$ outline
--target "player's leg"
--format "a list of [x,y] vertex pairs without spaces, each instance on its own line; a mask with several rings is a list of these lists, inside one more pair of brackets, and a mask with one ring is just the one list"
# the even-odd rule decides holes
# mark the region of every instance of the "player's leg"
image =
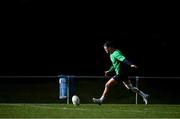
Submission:
[[107,97],[108,93],[109,93],[110,89],[113,85],[117,84],[117,82],[118,81],[114,80],[114,78],[112,78],[109,80],[108,81],[105,85],[105,87],[102,95],[100,99],[99,97],[99,99],[93,98],[93,102],[100,104],[104,101],[105,97]]
[[128,89],[134,92],[139,94],[143,99],[146,105],[148,103],[147,99],[149,96],[150,95],[146,94],[140,90],[136,87],[132,86],[132,84],[130,80],[125,80],[127,81],[123,81],[123,83],[127,89]]
[[105,88],[103,92],[102,97],[103,98],[107,97],[108,94],[110,89],[113,85],[117,84],[117,82],[118,81],[114,80],[114,78],[112,78],[105,84]]

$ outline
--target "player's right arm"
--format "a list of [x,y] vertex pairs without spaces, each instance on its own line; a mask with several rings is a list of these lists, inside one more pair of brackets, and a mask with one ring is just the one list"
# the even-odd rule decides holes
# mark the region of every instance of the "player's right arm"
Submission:
[[104,72],[105,74],[105,76],[109,76],[109,75],[114,69],[113,65],[112,67],[111,65],[110,69]]

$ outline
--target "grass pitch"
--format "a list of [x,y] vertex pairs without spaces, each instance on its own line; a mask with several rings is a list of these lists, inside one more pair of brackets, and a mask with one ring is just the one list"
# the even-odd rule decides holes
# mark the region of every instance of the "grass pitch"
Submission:
[[95,104],[82,104],[79,106],[75,106],[71,104],[67,105],[68,104],[25,104],[19,103],[15,104],[5,103],[0,103],[0,118],[60,118],[58,117],[67,118],[75,118],[73,117],[80,118],[121,118],[119,117],[126,118],[135,118],[133,117],[140,118],[180,118],[180,105],[164,105],[166,104],[160,105],[155,104],[144,106],[146,105],[140,104],[137,105],[133,104],[104,104],[100,106]]

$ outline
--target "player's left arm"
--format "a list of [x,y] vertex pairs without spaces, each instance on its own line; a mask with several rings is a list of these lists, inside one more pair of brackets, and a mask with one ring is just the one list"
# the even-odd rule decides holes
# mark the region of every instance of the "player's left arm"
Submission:
[[129,66],[133,68],[138,68],[135,64],[131,63],[126,57],[123,61],[123,63],[124,63]]
[[136,65],[131,62],[124,56],[123,56],[121,52],[116,52],[114,56],[120,61],[129,66],[133,68],[138,68]]

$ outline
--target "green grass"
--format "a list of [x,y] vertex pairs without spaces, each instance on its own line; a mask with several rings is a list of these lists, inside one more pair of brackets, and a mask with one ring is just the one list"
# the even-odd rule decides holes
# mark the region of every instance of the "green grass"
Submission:
[[92,117],[101,118],[112,118],[121,117],[125,118],[129,117],[130,118],[134,117],[139,118],[180,118],[180,105],[152,105],[148,105],[146,106],[142,104],[137,105],[133,104],[104,104],[100,106],[95,104],[82,104],[79,106],[73,106],[72,104],[66,105],[68,104],[25,104],[19,103],[15,104],[5,103],[0,103],[0,118],[56,118],[61,117],[65,118],[66,117],[71,118],[75,117],[80,118],[94,118]]

